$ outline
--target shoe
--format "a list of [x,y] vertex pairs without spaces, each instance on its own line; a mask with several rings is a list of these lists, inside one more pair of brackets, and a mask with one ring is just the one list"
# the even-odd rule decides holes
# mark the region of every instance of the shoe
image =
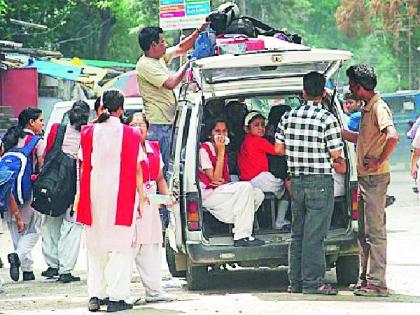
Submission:
[[65,273],[67,274],[60,274],[58,280],[56,281],[59,281],[63,283],[67,283],[76,281],[80,281],[80,277],[74,276],[70,273]]
[[91,297],[88,304],[88,310],[91,312],[95,312],[100,310],[100,299],[96,297]]
[[3,263],[0,257],[0,268],[3,268]]
[[323,284],[316,288],[312,289],[304,289],[303,288],[302,293],[307,294],[329,295],[337,295],[338,293],[337,289],[336,289],[329,284]]
[[396,199],[395,197],[390,195],[386,195],[386,201],[385,208],[390,206],[394,203]]
[[48,267],[47,270],[44,271],[40,274],[44,277],[48,278],[52,278],[58,276],[58,268]]
[[302,293],[302,285],[289,285],[287,289],[287,292],[290,293]]
[[107,297],[103,299],[99,299],[99,303],[101,306],[104,305],[108,305],[109,303],[109,297]]
[[19,279],[20,273],[20,269],[19,269],[21,265],[19,258],[19,256],[15,253],[11,253],[6,257],[8,257],[8,261],[10,264],[10,276],[13,281],[18,281]]
[[171,302],[177,299],[173,296],[164,293],[156,296],[147,296],[146,295],[145,300],[147,303],[160,302]]
[[290,233],[291,231],[291,224],[285,224],[280,227],[276,227],[276,230],[280,233]]
[[238,240],[234,240],[234,246],[237,247],[251,247],[260,246],[265,244],[265,242],[252,237],[247,237],[249,238],[243,238]]
[[358,290],[363,288],[367,286],[367,281],[365,280],[361,280],[359,281],[355,284],[350,284],[349,286],[349,290],[352,291]]
[[353,294],[357,296],[376,297],[387,297],[389,296],[389,292],[387,288],[380,287],[370,284],[369,284],[364,287],[361,288],[354,291]]
[[108,305],[107,308],[107,312],[114,312],[130,309],[132,309],[134,305],[126,303],[124,300],[116,301],[112,301],[110,300]]
[[23,275],[23,281],[31,281],[35,280],[35,277],[33,272],[32,271],[28,272],[25,272],[24,270]]

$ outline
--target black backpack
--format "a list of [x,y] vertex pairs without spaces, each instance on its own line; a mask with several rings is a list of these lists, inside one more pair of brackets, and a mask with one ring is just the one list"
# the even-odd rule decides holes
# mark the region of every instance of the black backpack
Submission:
[[65,213],[69,207],[73,204],[76,192],[77,168],[77,160],[64,153],[61,149],[66,129],[66,125],[59,125],[53,148],[45,157],[44,165],[38,177],[33,186],[33,198],[32,207],[39,212],[53,217],[57,217]]
[[283,31],[278,30],[264,23],[259,20],[252,17],[247,16],[243,16],[238,18],[233,19],[230,23],[225,29],[224,34],[243,34],[249,37],[258,37],[258,35],[270,36],[274,36],[276,34],[282,34],[284,39],[291,43],[302,44],[302,38],[297,34],[290,34]]

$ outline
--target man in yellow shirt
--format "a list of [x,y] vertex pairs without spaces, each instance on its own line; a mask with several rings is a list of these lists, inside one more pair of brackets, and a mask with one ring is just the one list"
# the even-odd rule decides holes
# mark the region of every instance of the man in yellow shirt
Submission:
[[167,49],[165,38],[162,28],[156,27],[146,27],[141,30],[138,37],[139,44],[144,54],[139,60],[136,67],[138,74],[138,79],[139,89],[143,99],[145,113],[150,123],[148,140],[159,142],[164,164],[164,174],[166,174],[168,163],[171,133],[171,129],[175,114],[177,101],[173,90],[175,89],[182,80],[189,66],[187,62],[174,74],[170,73],[168,66],[174,58],[184,55],[189,50],[193,47],[194,43],[200,32],[204,31],[208,27],[208,22],[204,23],[189,36],[182,41],[176,46]]
[[342,130],[343,139],[356,143],[357,165],[360,198],[359,217],[359,240],[361,267],[360,280],[354,287],[354,294],[365,296],[388,296],[388,291],[386,281],[386,267],[387,263],[386,256],[387,242],[385,218],[385,201],[387,189],[390,182],[390,164],[388,160],[397,145],[399,136],[394,126],[391,112],[388,106],[374,90],[377,83],[376,75],[372,67],[362,64],[349,67],[346,73],[349,79],[349,87],[352,93],[360,97],[367,104],[362,107],[362,115],[358,134]]

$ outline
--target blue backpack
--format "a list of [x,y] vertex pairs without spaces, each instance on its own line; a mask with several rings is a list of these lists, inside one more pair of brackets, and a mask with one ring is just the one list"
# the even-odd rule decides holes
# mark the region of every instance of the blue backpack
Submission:
[[33,173],[33,158],[31,154],[41,137],[36,134],[24,147],[20,148],[15,147],[6,152],[1,158],[0,163],[0,208],[7,209],[9,200],[10,192],[12,192],[18,205],[21,205],[30,200],[32,193],[32,183],[31,176]]
[[201,33],[200,33],[195,42],[194,49],[192,53],[192,57],[195,59],[199,59],[207,57],[214,56],[215,54],[216,40],[216,36],[214,32],[210,31],[205,31]]

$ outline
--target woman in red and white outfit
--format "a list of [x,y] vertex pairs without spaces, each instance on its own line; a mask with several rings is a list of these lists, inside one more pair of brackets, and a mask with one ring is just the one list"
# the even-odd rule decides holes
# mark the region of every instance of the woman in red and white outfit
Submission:
[[[136,232],[136,218],[141,213],[140,202],[143,192],[143,181],[140,163],[143,158],[142,152],[139,148],[141,136],[139,132],[121,123],[120,118],[123,112],[124,95],[116,90],[106,90],[102,97],[104,111],[99,117],[97,123],[84,126],[81,133],[81,150],[82,164],[81,168],[80,199],[78,204],[77,221],[85,225],[88,262],[88,275],[87,284],[90,297],[89,306],[89,311],[98,311],[102,304],[108,303],[106,312],[112,312],[133,308],[127,301],[130,297],[130,284],[132,275],[133,257],[133,251]],[[110,299],[106,303],[105,297]]]
[[[163,175],[163,169],[164,165],[160,151],[158,142],[144,140],[146,139],[149,126],[149,123],[143,113],[136,113],[133,116],[129,125],[139,130],[142,137],[140,148],[144,155],[144,159],[141,163],[142,168],[144,188],[149,199],[142,210],[141,215],[137,220],[137,237],[136,244],[139,248],[136,251],[135,261],[141,280],[146,292],[146,302],[173,301],[175,298],[167,294],[162,290],[161,283],[161,259],[163,238],[162,235],[162,226],[159,211],[159,204],[171,205],[172,203],[169,193],[167,184]],[[156,192],[159,192],[166,201],[156,200]]]

